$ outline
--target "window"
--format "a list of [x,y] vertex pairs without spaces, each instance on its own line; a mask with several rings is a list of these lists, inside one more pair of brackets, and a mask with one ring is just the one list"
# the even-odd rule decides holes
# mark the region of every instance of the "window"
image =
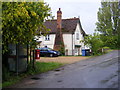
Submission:
[[76,33],[76,40],[79,40],[79,33]]
[[46,35],[45,37],[45,41],[49,41],[50,39],[50,35]]

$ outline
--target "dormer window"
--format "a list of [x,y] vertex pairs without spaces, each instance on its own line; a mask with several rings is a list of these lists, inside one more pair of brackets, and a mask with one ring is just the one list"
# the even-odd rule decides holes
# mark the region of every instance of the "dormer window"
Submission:
[[50,35],[46,35],[45,37],[45,41],[50,41]]

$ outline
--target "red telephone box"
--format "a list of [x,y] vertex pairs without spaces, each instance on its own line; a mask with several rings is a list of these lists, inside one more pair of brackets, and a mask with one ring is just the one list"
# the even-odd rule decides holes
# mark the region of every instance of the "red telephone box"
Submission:
[[38,50],[35,50],[35,59],[40,59],[40,50],[36,49]]

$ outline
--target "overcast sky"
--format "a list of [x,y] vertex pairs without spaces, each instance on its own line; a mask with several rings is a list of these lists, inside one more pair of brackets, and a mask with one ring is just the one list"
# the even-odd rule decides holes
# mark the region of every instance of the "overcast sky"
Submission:
[[55,20],[56,18],[57,13],[56,15],[56,13],[59,8],[61,8],[62,14],[62,18],[65,19],[69,18],[80,17],[80,22],[81,20],[82,27],[87,34],[92,34],[94,31],[96,27],[95,24],[97,21],[97,13],[100,6],[100,0],[44,0],[48,5],[49,3],[50,8],[51,6],[52,11],[52,15],[55,16]]

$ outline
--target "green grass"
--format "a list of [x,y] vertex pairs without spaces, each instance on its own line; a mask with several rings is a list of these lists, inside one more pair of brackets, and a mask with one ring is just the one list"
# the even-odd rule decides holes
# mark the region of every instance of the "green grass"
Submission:
[[13,75],[15,74],[10,74],[10,75],[6,81],[2,83],[2,86],[3,88],[14,84],[18,82],[24,78],[29,76],[32,75],[38,74],[52,70],[53,70],[60,67],[60,66],[64,65],[64,64],[52,62],[46,62],[48,63],[42,62],[36,62],[35,67],[35,69],[31,68],[29,68],[28,72],[20,74],[17,76]]
[[63,65],[64,65],[64,64],[52,62],[46,62],[48,63],[42,62],[37,62],[36,65],[36,69],[34,73],[37,74],[35,73],[40,73],[47,72],[47,71],[55,69]]
[[3,88],[14,84],[22,79],[24,77],[16,76],[10,76],[11,78],[6,81],[2,83],[2,86]]

